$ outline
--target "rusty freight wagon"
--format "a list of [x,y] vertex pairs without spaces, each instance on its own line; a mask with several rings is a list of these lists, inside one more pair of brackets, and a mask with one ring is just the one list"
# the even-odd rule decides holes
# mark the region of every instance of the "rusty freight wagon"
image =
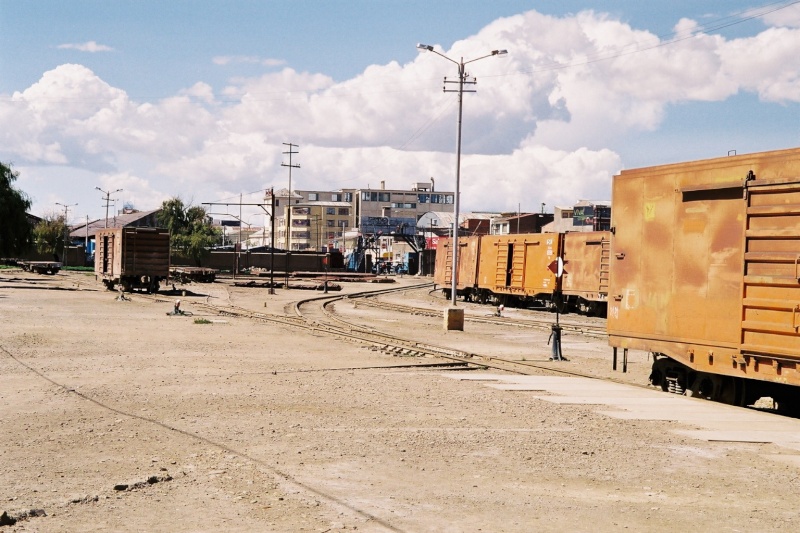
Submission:
[[[459,237],[458,266],[458,271],[456,275],[456,294],[470,300],[476,287],[478,272],[478,264],[481,241],[480,236],[471,236],[469,237]],[[447,298],[451,298],[452,286],[452,238],[440,238],[437,247],[434,276],[434,283],[441,287]]]
[[656,354],[650,381],[666,390],[747,406],[762,396],[770,396],[781,404],[798,403],[800,376],[800,148],[623,171],[613,179],[613,234],[607,330],[616,357],[617,349],[640,349]]
[[561,254],[561,235],[554,233],[530,233],[510,235],[489,235],[481,237],[481,247],[478,274],[479,301],[509,304],[551,301],[553,292],[557,289],[557,279],[555,273],[547,267]]
[[610,262],[610,246],[611,233],[607,231],[596,232],[571,232],[563,235],[562,258],[564,262],[563,274],[561,280],[561,294],[569,308],[590,315],[606,316]]
[[161,281],[168,279],[170,266],[170,238],[168,229],[135,227],[131,228],[115,228],[98,230],[96,235],[95,272],[96,277],[101,280],[110,291],[118,285],[128,292],[138,289],[153,293],[158,291]]

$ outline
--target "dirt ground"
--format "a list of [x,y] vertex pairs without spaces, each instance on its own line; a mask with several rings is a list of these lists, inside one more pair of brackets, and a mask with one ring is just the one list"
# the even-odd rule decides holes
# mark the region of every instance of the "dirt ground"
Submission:
[[[236,288],[225,282],[184,286],[183,308],[194,311],[194,318],[167,316],[175,296],[156,301],[135,295],[128,301],[118,301],[89,275],[67,272],[46,276],[0,270],[0,512],[19,519],[14,525],[0,526],[0,532],[152,531],[393,532],[668,531],[792,531],[800,519],[799,469],[761,458],[775,452],[774,445],[709,442],[679,436],[674,423],[611,419],[595,412],[593,406],[557,405],[535,399],[529,391],[503,391],[446,377],[435,359],[397,357],[299,329],[210,314],[192,304],[199,301],[233,304],[261,312],[283,313],[286,303],[314,295],[304,291]],[[337,312],[400,335],[477,352],[547,362],[547,332],[467,323],[465,332],[442,332],[442,318],[405,316],[348,302],[337,304]],[[645,354],[632,354],[628,376],[610,371],[610,350],[603,341],[564,336],[565,363],[546,363],[644,383],[649,369]],[[434,307],[447,304],[423,291],[410,291],[386,298]],[[467,314],[486,314],[488,309],[467,305]],[[347,292],[370,287],[349,285]]]

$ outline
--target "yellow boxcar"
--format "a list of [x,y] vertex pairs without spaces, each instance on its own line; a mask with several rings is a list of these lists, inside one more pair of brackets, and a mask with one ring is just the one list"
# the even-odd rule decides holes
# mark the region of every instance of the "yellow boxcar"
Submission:
[[566,233],[563,238],[563,257],[564,263],[561,284],[561,290],[562,294],[571,307],[584,313],[605,316],[608,293],[610,258],[610,244],[611,234],[608,230],[597,232],[574,232]]
[[556,274],[548,267],[559,257],[561,241],[559,233],[532,233],[513,235],[488,235],[481,238],[480,258],[478,268],[478,288],[501,297],[510,296],[520,301],[543,299],[549,300],[556,287]]
[[[459,237],[458,241],[459,245],[458,260],[456,280],[456,294],[471,299],[477,280],[478,259],[480,251],[481,241],[479,236],[471,236],[467,237]],[[439,238],[436,250],[434,277],[434,283],[442,288],[443,292],[450,298],[452,287],[452,238]]]
[[[646,350],[667,357],[658,358],[650,380],[666,389],[746,405],[766,392],[782,401],[798,394],[800,350],[800,148],[622,171],[613,181],[613,234],[607,329],[611,347]],[[773,382],[784,387],[766,387]]]

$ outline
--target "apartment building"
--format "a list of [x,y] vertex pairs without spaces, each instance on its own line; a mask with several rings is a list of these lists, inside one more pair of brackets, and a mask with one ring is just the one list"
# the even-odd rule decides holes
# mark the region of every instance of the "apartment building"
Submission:
[[[290,195],[287,189],[275,190],[275,248],[299,250],[330,248],[343,250],[349,246],[345,241],[346,234],[377,235],[399,234],[415,235],[417,231],[417,220],[425,213],[431,211],[454,212],[454,192],[434,192],[434,180],[429,182],[413,183],[410,189],[385,189],[385,182],[380,182],[380,189],[342,189],[334,191],[304,190],[293,190]],[[269,234],[270,226],[268,219],[264,224]],[[268,195],[264,202],[271,201]]]

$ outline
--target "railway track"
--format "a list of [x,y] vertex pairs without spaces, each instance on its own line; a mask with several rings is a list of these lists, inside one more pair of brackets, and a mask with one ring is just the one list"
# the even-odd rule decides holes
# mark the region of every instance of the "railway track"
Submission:
[[[554,323],[554,319],[512,318],[493,316],[478,316],[465,314],[465,320],[477,323],[539,329],[549,331]],[[414,315],[436,317],[441,316],[441,310],[428,309],[378,300],[371,296],[367,296],[356,300],[355,306],[367,306]],[[569,321],[560,321],[559,324],[564,332],[573,333],[594,338],[607,339],[606,326],[581,324]]]
[[[563,375],[601,379],[594,375],[569,369],[559,368],[547,360],[530,360],[522,361],[462,350],[401,337],[381,331],[376,328],[347,321],[335,312],[335,305],[344,301],[370,302],[366,305],[402,312],[420,312],[419,308],[376,301],[374,297],[387,294],[428,288],[431,284],[421,284],[414,286],[395,287],[346,295],[335,295],[317,296],[300,300],[286,305],[283,314],[260,312],[232,305],[203,302],[191,302],[195,307],[211,314],[249,319],[299,329],[329,336],[397,357],[424,358],[436,358],[447,361],[450,367],[469,369],[484,369],[488,368],[525,375],[546,372]],[[529,321],[520,327],[544,327],[544,321],[539,325]],[[496,322],[503,325],[520,325],[513,321],[501,319]],[[440,312],[426,311],[425,316],[440,316]],[[150,297],[142,296],[157,301],[170,301],[156,296]],[[431,366],[422,363],[412,366]],[[549,322],[545,329],[551,328]],[[484,317],[469,317],[479,319]]]

